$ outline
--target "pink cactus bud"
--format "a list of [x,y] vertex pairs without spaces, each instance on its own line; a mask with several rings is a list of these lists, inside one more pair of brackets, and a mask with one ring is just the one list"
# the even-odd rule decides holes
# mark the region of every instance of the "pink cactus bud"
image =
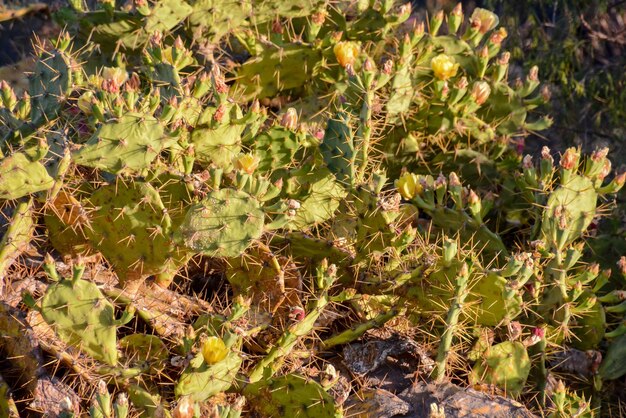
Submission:
[[480,203],[480,198],[474,191],[470,189],[468,197],[468,204],[473,205]]
[[528,73],[528,78],[530,81],[537,82],[539,81],[538,74],[539,71],[538,66],[534,65],[530,70],[529,75]]
[[450,14],[453,16],[463,16],[462,3],[458,2],[456,5],[453,9]]
[[155,31],[150,37],[149,41],[152,47],[157,47],[161,46],[162,41],[163,37],[162,33],[159,31]]
[[605,158],[602,168],[598,174],[598,178],[602,180],[603,179],[607,177],[611,170],[612,164],[610,160],[606,159]]
[[138,74],[133,72],[129,79],[126,83],[125,86],[127,91],[132,92],[138,92],[140,88],[140,84],[141,84]]
[[499,30],[493,33],[490,37],[490,42],[495,45],[501,45],[502,41],[508,36],[508,34],[505,28],[500,28]]
[[626,172],[622,172],[616,176],[614,180],[617,185],[619,186],[623,186],[626,181]]
[[424,34],[425,30],[425,25],[423,21],[416,24],[413,31],[413,36],[417,37],[421,37]]
[[449,85],[447,81],[444,81],[443,86],[441,92],[441,96],[445,98],[446,97],[447,97],[450,91]]
[[508,65],[508,64],[510,60],[510,53],[507,51],[503,53],[497,61],[498,64],[501,65]]
[[567,149],[563,155],[560,162],[561,167],[567,170],[572,170],[576,168],[580,156],[576,149],[572,147]]
[[552,96],[551,90],[550,89],[548,85],[544,85],[541,89],[540,93],[543,101],[548,102],[549,102]]
[[221,122],[223,119],[226,113],[226,105],[222,103],[218,107],[215,112],[213,116],[213,120],[217,122]]
[[545,332],[544,328],[539,327],[535,327],[532,331],[532,335],[540,338],[544,338],[545,334]]
[[367,72],[372,72],[376,70],[375,66],[373,62],[370,58],[367,58],[364,63],[363,66],[364,70]]
[[600,271],[600,267],[598,263],[594,263],[590,265],[587,270],[593,275],[596,276],[598,275]]
[[393,60],[388,60],[384,62],[382,70],[382,73],[386,75],[390,75],[392,72],[394,65],[394,64]]
[[282,178],[278,179],[275,183],[274,181],[274,186],[279,189],[282,189],[283,185],[283,179]]
[[311,22],[317,26],[322,26],[325,21],[327,15],[325,11],[321,11],[311,15]]
[[461,90],[466,89],[468,85],[468,81],[466,77],[464,76],[463,76],[456,82],[455,87],[457,89]]
[[224,94],[228,92],[228,85],[226,84],[225,79],[221,72],[221,71],[217,65],[214,65],[211,71],[213,77],[213,81],[215,89],[218,94]]
[[532,157],[532,156],[528,154],[524,156],[522,163],[522,167],[525,169],[530,169],[534,168]]
[[272,24],[272,32],[276,34],[282,34],[284,31],[283,26],[280,20],[278,18],[274,20]]
[[447,180],[445,176],[444,176],[441,172],[435,181],[434,184],[435,189],[437,189],[441,187],[446,187],[447,184]]
[[617,263],[617,264],[619,270],[622,275],[626,275],[626,256],[622,256]]
[[305,311],[302,307],[298,306],[293,306],[295,307],[292,307],[289,314],[289,318],[296,322],[301,322],[299,321],[303,320],[306,315]]
[[598,162],[606,158],[609,152],[609,148],[607,147],[603,147],[605,148],[597,149],[592,153],[591,158],[594,162]]
[[449,175],[449,185],[452,187],[458,187],[462,185],[458,176],[455,172],[451,172]]
[[298,116],[297,111],[293,108],[289,108],[286,112],[282,117],[280,124],[284,127],[291,130],[295,130],[297,128],[298,122]]
[[475,102],[479,105],[483,105],[489,97],[491,93],[491,89],[488,83],[483,81],[479,81],[474,84],[471,92],[471,96],[473,97]]
[[551,155],[551,151],[547,146],[543,146],[542,150],[541,151],[541,156],[542,160],[546,160],[552,162],[553,162],[553,158]]
[[411,3],[406,3],[402,5],[401,5],[398,11],[398,13],[400,16],[409,15],[411,14],[412,8]]
[[110,79],[108,80],[106,79],[102,81],[101,87],[105,92],[112,93],[112,94],[119,93],[120,87],[114,79]]

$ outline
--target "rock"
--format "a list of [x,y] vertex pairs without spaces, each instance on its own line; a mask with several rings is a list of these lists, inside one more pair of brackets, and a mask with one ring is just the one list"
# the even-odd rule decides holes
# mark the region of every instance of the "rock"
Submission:
[[349,397],[344,406],[347,416],[358,418],[389,418],[398,415],[403,416],[408,413],[410,409],[410,405],[395,395],[383,389],[376,389],[364,388]]

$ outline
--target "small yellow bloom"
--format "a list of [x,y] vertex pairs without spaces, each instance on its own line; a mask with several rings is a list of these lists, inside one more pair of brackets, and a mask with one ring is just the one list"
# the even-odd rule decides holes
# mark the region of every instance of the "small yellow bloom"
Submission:
[[494,28],[498,25],[499,21],[498,16],[494,13],[488,10],[480,8],[476,8],[473,13],[470,19],[471,22],[475,22],[477,27],[479,23],[479,31],[483,34]]
[[207,364],[212,365],[224,359],[228,355],[228,350],[221,338],[213,336],[206,339],[203,343],[201,351],[204,359]]
[[93,94],[91,91],[87,91],[80,96],[77,102],[77,105],[81,111],[87,115],[90,115],[92,112],[92,104]]
[[395,184],[398,191],[406,200],[410,200],[416,195],[421,193],[423,189],[419,181],[419,177],[415,174],[411,173],[406,173],[396,180]]
[[258,157],[251,154],[242,154],[236,159],[235,164],[236,168],[241,170],[247,173],[247,174],[251,174],[255,171],[259,164],[260,160]]
[[114,81],[118,87],[123,85],[128,79],[128,73],[124,70],[120,68],[114,67],[104,67],[102,72],[102,76],[104,80],[110,81]]
[[459,63],[455,63],[455,59],[445,54],[440,54],[433,58],[431,62],[431,67],[434,73],[435,77],[441,80],[446,80],[456,75],[459,67]]
[[333,50],[338,62],[342,67],[346,67],[348,65],[353,65],[360,51],[358,44],[353,42],[343,41],[336,44]]

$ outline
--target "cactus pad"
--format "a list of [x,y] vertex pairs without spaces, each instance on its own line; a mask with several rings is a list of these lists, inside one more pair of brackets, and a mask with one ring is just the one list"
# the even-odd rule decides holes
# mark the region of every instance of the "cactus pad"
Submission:
[[491,347],[483,354],[483,358],[478,361],[473,368],[470,377],[470,382],[473,384],[484,382],[497,385],[513,396],[520,394],[523,388],[530,371],[530,359],[523,343],[507,341]]
[[231,350],[228,355],[222,360],[216,363],[210,365],[205,362],[201,353],[199,353],[192,359],[190,364],[180,378],[175,388],[175,394],[178,396],[187,396],[196,401],[203,401],[217,394],[226,390],[231,386],[240,367],[242,362],[241,356]]
[[30,194],[49,189],[53,186],[54,182],[53,178],[49,175],[45,167],[39,162],[31,162],[26,155],[22,153],[16,153],[0,161],[0,199],[16,199]]
[[249,385],[244,388],[244,393],[253,409],[262,416],[269,417],[313,417],[320,418],[337,416],[333,398],[317,383],[297,374],[291,374]]
[[263,230],[265,214],[261,209],[258,201],[246,193],[232,189],[223,189],[211,193],[200,203],[191,207],[180,229],[180,237],[185,246],[194,251],[203,253],[210,256],[237,257],[249,246],[252,241],[261,237]]

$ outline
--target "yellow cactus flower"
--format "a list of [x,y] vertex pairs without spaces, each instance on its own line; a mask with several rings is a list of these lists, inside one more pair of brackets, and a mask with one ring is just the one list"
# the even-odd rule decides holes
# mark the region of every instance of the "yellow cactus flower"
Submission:
[[251,154],[242,154],[236,159],[235,164],[236,168],[241,170],[248,174],[253,174],[259,164],[260,160],[258,157]]
[[211,336],[206,339],[203,343],[201,351],[204,359],[207,364],[212,365],[224,359],[227,355],[229,351],[220,337]]
[[446,80],[456,75],[459,67],[459,64],[455,62],[454,58],[445,54],[440,54],[433,58],[431,62],[431,67],[434,73],[435,77],[441,80]]
[[128,73],[124,70],[120,68],[114,67],[104,67],[102,72],[102,76],[104,80],[110,81],[114,81],[117,86],[122,86],[128,79]]
[[488,10],[480,8],[476,8],[471,16],[470,21],[479,27],[479,31],[483,34],[494,28],[498,25],[499,21],[498,16],[494,13]]
[[403,197],[407,200],[411,199],[416,195],[420,194],[423,189],[419,181],[419,177],[415,174],[411,173],[406,173],[395,181],[396,188],[401,195]]
[[353,65],[360,51],[359,45],[353,42],[344,41],[336,44],[333,51],[337,60],[342,67],[346,67],[348,65]]
[[77,102],[77,105],[81,111],[87,115],[90,115],[92,112],[92,104],[93,94],[91,91],[87,91],[80,96]]

